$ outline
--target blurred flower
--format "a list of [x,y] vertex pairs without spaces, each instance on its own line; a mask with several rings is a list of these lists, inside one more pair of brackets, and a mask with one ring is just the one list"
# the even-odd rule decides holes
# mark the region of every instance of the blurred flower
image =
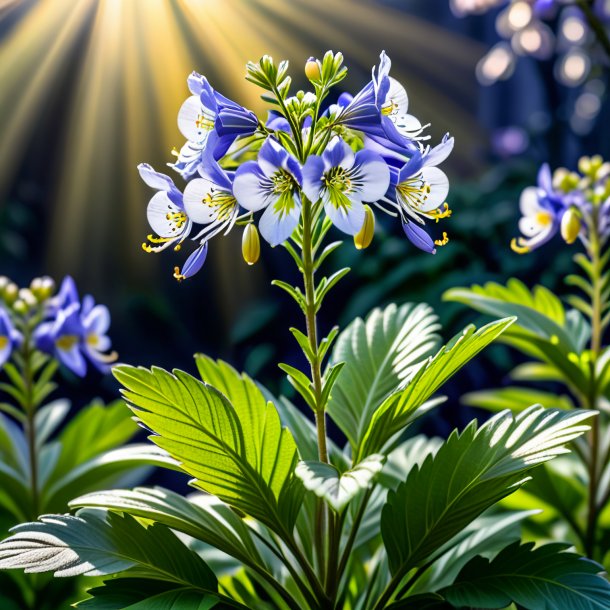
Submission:
[[109,372],[111,362],[114,362],[117,358],[117,354],[113,352],[109,354],[107,352],[111,346],[111,341],[107,334],[110,324],[110,313],[107,307],[103,305],[96,304],[92,296],[86,295],[83,300],[81,314],[80,314],[83,332],[83,349],[88,358],[91,362],[101,373],[105,374]]
[[299,222],[301,209],[300,190],[302,183],[302,174],[299,162],[274,139],[268,138],[260,149],[257,161],[248,161],[241,165],[236,172],[233,187],[233,191],[237,200],[242,207],[252,212],[265,210],[259,222],[259,228],[262,235],[273,247],[288,239]]
[[563,214],[567,208],[563,195],[554,190],[549,165],[545,164],[539,169],[537,186],[528,187],[522,192],[520,200],[520,210],[523,215],[519,222],[519,228],[524,237],[514,238],[511,243],[511,249],[521,254],[527,253],[549,241],[559,230]]
[[335,137],[321,156],[311,156],[303,168],[303,192],[314,203],[321,199],[326,213],[336,227],[347,234],[356,235],[362,227],[365,219],[365,210],[363,202],[372,202],[380,199],[388,188],[390,177],[388,166],[380,156],[373,152],[366,150],[355,153],[340,137]]
[[10,317],[6,310],[2,307],[0,307],[0,367],[2,367],[9,359],[14,349],[18,348],[23,339],[22,334],[16,330]]
[[506,158],[518,155],[524,152],[529,147],[529,137],[526,131],[520,127],[512,126],[495,130],[492,135],[491,142],[492,149],[495,154],[502,158]]

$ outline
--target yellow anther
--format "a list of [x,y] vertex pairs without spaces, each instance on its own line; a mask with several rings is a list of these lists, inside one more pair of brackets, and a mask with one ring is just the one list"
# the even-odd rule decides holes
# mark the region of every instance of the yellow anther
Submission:
[[174,266],[174,271],[173,276],[176,280],[180,282],[186,279],[184,275],[180,273],[180,268],[176,266],[175,268]]
[[6,348],[9,342],[8,336],[0,335],[0,350],[2,350]]
[[177,244],[174,248],[174,252],[175,251],[177,252],[181,250],[181,244]]
[[360,230],[354,237],[354,244],[356,248],[360,250],[368,247],[372,241],[375,229],[375,217],[372,209],[367,205],[365,205],[365,216],[363,224]]
[[522,241],[521,238],[517,239],[516,237],[511,240],[510,246],[513,251],[519,254],[526,254],[530,252],[530,247],[522,245]]
[[436,240],[435,239],[434,244],[438,246],[443,246],[445,245],[450,241],[446,232],[442,232],[442,239]]
[[430,217],[434,219],[437,222],[442,219],[452,217],[452,211],[449,207],[448,203],[445,202],[442,207],[444,209],[439,208],[430,212]]

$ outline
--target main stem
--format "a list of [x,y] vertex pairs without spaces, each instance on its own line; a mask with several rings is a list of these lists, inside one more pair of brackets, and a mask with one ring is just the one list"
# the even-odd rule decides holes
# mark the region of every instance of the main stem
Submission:
[[25,402],[24,407],[26,418],[24,425],[24,430],[26,437],[28,446],[30,469],[31,497],[31,511],[30,516],[32,520],[36,520],[39,515],[39,494],[38,471],[38,457],[36,443],[36,434],[35,423],[36,407],[33,392],[33,379],[30,329],[28,321],[24,335],[22,357],[23,355],[23,376],[25,388]]
[[305,294],[305,310],[307,335],[313,356],[310,362],[311,376],[315,401],[315,416],[317,433],[319,460],[328,464],[328,457],[326,433],[325,405],[321,404],[322,394],[322,382],[321,359],[319,353],[316,311],[314,275],[315,271],[312,247],[312,237],[313,223],[311,202],[305,199],[303,205],[303,232],[302,249],[303,271]]
[[[595,375],[596,361],[601,350],[602,340],[602,316],[603,312],[602,293],[602,275],[601,246],[598,231],[598,218],[594,210],[593,226],[590,232],[589,252],[592,268],[592,285],[593,289],[592,300],[591,331],[591,386],[587,400],[589,409],[598,410],[598,395],[597,380]],[[596,533],[598,518],[597,490],[599,475],[599,446],[600,428],[599,415],[592,420],[590,435],[590,453],[587,525],[585,537],[585,550],[588,557],[595,559],[597,548]]]

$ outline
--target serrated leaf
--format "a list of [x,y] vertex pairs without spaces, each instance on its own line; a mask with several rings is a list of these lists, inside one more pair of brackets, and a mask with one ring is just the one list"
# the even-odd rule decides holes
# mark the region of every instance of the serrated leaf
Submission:
[[228,506],[214,496],[200,494],[196,498],[188,499],[174,492],[158,487],[153,488],[137,488],[133,490],[116,490],[96,492],[77,498],[70,502],[70,508],[96,508],[107,509],[154,521],[181,532],[221,550],[247,564],[262,564],[262,559],[253,541],[250,530],[241,518]]
[[442,385],[448,379],[505,331],[515,320],[510,318],[491,323],[477,330],[472,326],[466,328],[462,333],[455,336],[450,342],[419,368],[403,389],[389,396],[374,414],[365,433],[354,459],[355,463],[365,455],[381,451],[386,443],[406,426],[412,416]]
[[420,468],[414,468],[396,491],[390,491],[381,516],[381,529],[392,573],[404,573],[426,561],[448,541],[484,511],[517,489],[528,478],[527,473],[532,467],[566,451],[564,445],[585,432],[589,427],[582,423],[593,416],[592,411],[566,412],[558,410],[547,410],[536,406],[514,416],[509,412],[498,413],[479,428],[474,421],[460,434],[453,433],[433,457],[428,457]]
[[221,390],[200,381],[177,369],[173,374],[158,368],[150,370],[125,366],[115,367],[112,372],[125,387],[124,394],[139,420],[157,435],[150,438],[181,463],[184,470],[194,477],[193,485],[215,495],[232,506],[258,519],[280,534],[291,531],[299,510],[302,487],[293,474],[298,458],[296,446],[290,432],[282,428],[276,408],[267,402],[257,386],[246,376],[241,376],[228,365],[199,357],[198,365],[203,377],[212,380]]
[[374,412],[388,395],[396,390],[422,361],[429,356],[439,343],[436,331],[440,328],[436,317],[431,308],[425,305],[407,304],[399,307],[392,305],[383,310],[375,308],[364,321],[358,317],[338,336],[331,358],[331,363],[346,362],[345,366],[335,386],[327,411],[329,415],[345,434],[354,450],[358,445]]
[[300,478],[306,488],[319,497],[324,499],[336,512],[341,512],[360,492],[369,487],[382,468],[385,461],[385,456],[380,454],[369,456],[352,469],[340,474],[335,467],[327,463],[312,461],[300,462],[295,469],[296,476]]
[[11,536],[0,543],[0,569],[23,569],[27,573],[52,571],[57,577],[82,575],[95,576],[115,574],[129,569],[131,574],[153,579],[193,586],[198,591],[215,593],[217,589],[216,577],[202,559],[197,554],[190,550],[166,527],[160,524],[154,524],[147,528],[130,516],[99,510],[81,510],[77,516],[63,515],[51,515],[42,517],[38,522],[24,524],[13,528]]
[[595,563],[565,550],[569,546],[561,543],[549,544],[533,549],[533,543],[521,544],[517,542],[505,548],[491,562],[482,557],[475,557],[463,568],[453,584],[439,592],[455,607],[467,606],[473,608],[504,608],[513,602],[528,610],[537,610],[544,608],[579,610],[606,610],[610,605],[610,583],[598,574],[603,568]]

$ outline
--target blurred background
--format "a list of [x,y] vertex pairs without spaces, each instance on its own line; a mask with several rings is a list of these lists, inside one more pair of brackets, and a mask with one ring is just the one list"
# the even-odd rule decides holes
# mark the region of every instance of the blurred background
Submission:
[[[392,74],[408,88],[411,112],[430,127],[434,143],[447,131],[456,137],[456,147],[445,168],[452,183],[448,200],[455,214],[443,224],[451,242],[432,257],[409,245],[396,223],[380,224],[372,246],[360,253],[346,242],[329,265],[349,265],[354,270],[331,296],[321,316],[322,331],[392,301],[427,301],[438,309],[447,339],[474,317],[463,306],[440,304],[443,291],[449,287],[517,276],[529,284],[543,283],[562,292],[562,278],[570,267],[571,252],[559,243],[524,257],[511,252],[508,242],[517,232],[519,192],[534,181],[540,162],[573,167],[581,154],[610,154],[606,62],[581,14],[538,13],[540,1],[448,0],[0,0],[0,273],[25,286],[36,275],[74,276],[81,291],[110,306],[113,318],[111,336],[123,362],[194,370],[192,354],[199,351],[228,360],[277,391],[290,392],[275,363],[302,364],[287,325],[303,325],[293,303],[269,283],[273,278],[296,279],[287,252],[264,247],[261,262],[250,268],[241,259],[239,230],[212,243],[204,270],[192,280],[179,284],[172,277],[173,267],[183,261],[177,253],[147,254],[140,247],[148,231],[145,209],[152,192],[140,181],[135,165],[147,161],[161,172],[182,140],[175,121],[178,108],[187,96],[186,78],[193,69],[206,75],[215,89],[257,112],[267,112],[256,88],[244,80],[245,63],[266,53],[291,62],[295,90],[305,86],[304,61],[329,49],[343,51],[350,75],[340,86],[354,92],[366,83],[382,49],[393,59]],[[440,434],[472,418],[472,412],[459,406],[458,394],[502,382],[509,354],[497,346],[466,369],[448,389],[449,402],[429,426]],[[116,395],[115,381],[90,375],[85,384],[71,384],[76,403],[95,393],[109,399]]]

